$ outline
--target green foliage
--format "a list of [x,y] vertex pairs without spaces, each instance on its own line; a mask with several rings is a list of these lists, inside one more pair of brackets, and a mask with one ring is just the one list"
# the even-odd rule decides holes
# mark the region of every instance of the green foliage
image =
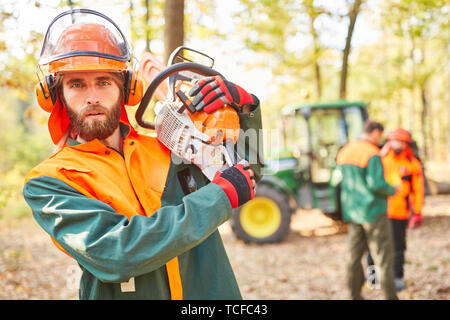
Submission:
[[4,89],[0,91],[5,98],[0,123],[2,129],[0,132],[0,195],[0,208],[6,206],[10,200],[16,200],[20,198],[22,188],[25,175],[36,165],[51,154],[51,145],[49,139],[48,134],[44,128],[34,125],[40,123],[40,115],[28,111],[22,112],[22,107],[28,105],[16,97],[8,95],[11,90]]
[[[146,50],[154,51],[154,46],[152,42],[156,43],[163,38],[164,18],[164,0],[148,0],[134,1],[130,0],[128,3],[128,8],[125,13],[130,25],[130,38],[129,40],[133,48],[143,47]],[[140,58],[138,51],[136,59]],[[148,44],[149,48],[147,48],[147,37],[149,42]],[[144,46],[141,44],[145,42]]]
[[[367,0],[358,19],[365,19],[379,35],[362,46],[352,48],[349,63],[348,100],[362,100],[370,103],[369,112],[371,117],[384,123],[388,130],[401,126],[411,130],[422,149],[428,148],[432,160],[448,160],[450,141],[450,124],[448,107],[450,103],[449,53],[450,33],[449,13],[450,6],[446,0],[403,0],[373,1]],[[221,45],[223,39],[237,39],[254,57],[248,67],[249,73],[254,67],[270,69],[272,74],[270,93],[262,102],[264,128],[279,128],[279,112],[285,105],[337,100],[342,54],[342,48],[336,45],[337,28],[343,26],[345,31],[351,0],[331,1],[301,0],[238,0],[232,3],[238,4],[229,18],[230,26],[216,25],[217,0],[185,1],[185,43],[201,40]],[[25,23],[15,0],[5,0],[0,3],[0,93],[2,97],[0,124],[0,206],[6,212],[20,216],[25,212],[17,201],[20,197],[24,177],[27,172],[51,153],[52,145],[46,127],[48,115],[39,109],[35,100],[36,66],[44,31]],[[99,0],[94,3],[99,6],[124,8],[122,25],[130,25],[129,39],[138,60],[148,41],[151,51],[160,57],[163,53],[164,0]],[[85,7],[91,4],[84,0],[62,0],[52,3],[36,0],[24,0],[37,16],[49,9],[67,10],[71,2],[74,7]],[[357,22],[355,32],[360,28]]]
[[[369,113],[371,117],[384,123],[389,130],[401,126],[412,131],[413,137],[417,140],[425,158],[439,160],[448,159],[450,141],[448,111],[449,100],[449,46],[450,35],[448,18],[450,6],[446,0],[392,0],[388,1],[366,1],[358,18],[370,21],[372,29],[379,34],[367,44],[351,49],[347,100],[363,100],[370,103]],[[274,1],[240,0],[242,7],[236,14],[246,47],[255,53],[254,65],[271,67],[275,89],[264,103],[263,115],[264,127],[277,127],[276,119],[282,107],[292,103],[296,104],[335,100],[337,96],[342,54],[341,48],[334,48],[326,39],[333,40],[337,33],[333,30],[327,30],[325,22],[332,21],[335,28],[347,21],[353,1],[345,0],[335,7],[332,2],[307,0],[299,1],[290,0]],[[322,92],[317,90],[317,82],[321,88]],[[345,36],[340,41],[345,43]],[[313,95],[307,92],[318,92]]]
[[194,38],[197,39],[208,39],[212,37],[224,37],[225,35],[220,33],[220,31],[210,27],[214,24],[214,14],[216,7],[215,0],[198,0],[196,1],[185,1],[185,10],[184,14],[185,24],[185,42],[188,42]]
[[[5,46],[1,53],[4,58],[0,60],[0,94],[2,98],[0,126],[0,208],[4,208],[0,213],[21,216],[24,212],[24,206],[17,202],[21,197],[21,192],[25,175],[37,164],[50,154],[51,150],[48,134],[43,126],[43,115],[38,113],[35,98],[34,87],[37,80],[36,73],[37,56],[39,52],[43,34],[31,29],[24,37],[17,37],[17,29],[21,23],[20,14],[15,11],[13,2],[4,1],[0,6],[0,19],[2,23],[0,29],[0,46]],[[36,11],[40,7],[36,5]]]

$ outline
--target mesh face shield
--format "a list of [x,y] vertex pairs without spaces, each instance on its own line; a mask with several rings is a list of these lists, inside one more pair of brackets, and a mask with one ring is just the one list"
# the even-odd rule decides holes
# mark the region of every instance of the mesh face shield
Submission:
[[100,70],[107,71],[119,71],[127,69],[127,63],[131,58],[131,50],[124,36],[117,25],[110,19],[106,16],[98,12],[87,9],[75,9],[60,14],[52,21],[46,33],[39,61],[39,65],[49,65],[49,73],[55,73],[64,72]]

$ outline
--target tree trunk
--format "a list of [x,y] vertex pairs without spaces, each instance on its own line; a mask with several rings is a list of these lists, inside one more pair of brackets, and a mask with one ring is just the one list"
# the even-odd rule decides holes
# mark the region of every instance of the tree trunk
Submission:
[[129,0],[129,14],[130,32],[130,44],[131,46],[134,42],[134,36],[135,32],[134,19],[133,13],[134,11],[133,0]]
[[[446,103],[447,108],[445,108],[447,112],[447,117],[444,119],[446,119],[443,123],[443,127],[445,131],[445,137],[447,149],[447,150],[446,154],[445,152],[446,160],[450,162],[450,130],[447,128],[450,128],[450,108],[447,106],[450,106],[450,93],[449,95],[450,89],[450,76],[448,77],[447,78],[447,92],[446,99],[444,100]],[[448,53],[449,51],[450,53],[450,42],[446,45],[449,49]],[[445,112],[444,115],[445,117]]]
[[421,121],[421,132],[423,140],[422,152],[421,156],[424,162],[428,160],[429,160],[429,154],[428,149],[429,147],[428,142],[429,126],[427,126],[427,123],[429,115],[429,105],[427,97],[426,88],[426,79],[420,86],[420,91],[422,104]]
[[166,64],[172,51],[183,44],[184,40],[184,0],[166,0],[165,3],[164,17],[165,17],[164,41],[165,49],[164,56]]
[[414,55],[415,49],[416,51],[416,46],[414,36],[411,36],[411,43],[410,58],[412,62],[411,71],[410,83],[410,87],[412,99],[410,103],[408,103],[408,129],[410,132],[414,132],[414,123],[415,107],[414,109],[416,99],[415,98],[415,84],[417,80],[416,69],[416,63]]
[[145,0],[144,5],[145,3],[145,19],[144,24],[146,32],[145,31],[146,45],[146,50],[149,52],[151,52],[150,47],[150,20],[149,22],[150,16],[150,6],[149,0]]
[[343,61],[342,66],[340,86],[339,96],[342,100],[346,98],[346,87],[348,68],[348,60],[351,48],[351,41],[356,21],[360,8],[362,0],[355,0],[353,7],[349,13],[349,17],[350,21],[346,41],[345,47],[343,53]]
[[315,74],[316,90],[316,94],[317,100],[320,100],[322,95],[321,84],[321,79],[320,66],[317,60],[315,60],[314,64]]
[[317,18],[321,13],[318,8],[314,7],[314,0],[304,0],[303,4],[305,7],[305,11],[309,17],[309,25],[310,33],[312,37],[313,41],[313,49],[312,64],[314,69],[315,89],[315,96],[316,100],[320,100],[322,95],[321,76],[321,71],[319,62],[319,58],[321,51],[320,43],[319,41],[319,37],[314,26],[314,24]]
[[314,70],[315,78],[316,96],[317,100],[321,99],[322,92],[321,87],[321,79],[320,66],[318,61],[320,50],[317,33],[315,30],[314,26],[314,22],[316,18],[316,16],[311,16],[310,19],[310,29],[313,39],[314,52],[313,53]]

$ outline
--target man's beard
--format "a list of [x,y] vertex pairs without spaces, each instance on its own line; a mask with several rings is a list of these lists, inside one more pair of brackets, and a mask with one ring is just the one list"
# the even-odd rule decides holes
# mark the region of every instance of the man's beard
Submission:
[[[96,139],[103,140],[112,135],[119,125],[121,113],[121,97],[119,99],[110,111],[108,109],[99,104],[86,106],[79,112],[73,111],[66,103],[66,108],[69,119],[70,120],[71,128],[79,137],[86,141],[90,141]],[[98,120],[94,119],[91,120],[86,118],[87,114],[93,111],[97,111],[102,113],[105,115],[105,119]]]

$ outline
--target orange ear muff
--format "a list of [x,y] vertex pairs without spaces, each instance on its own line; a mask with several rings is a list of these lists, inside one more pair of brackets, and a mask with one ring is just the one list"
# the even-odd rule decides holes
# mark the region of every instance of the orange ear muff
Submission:
[[135,72],[128,70],[125,75],[124,96],[124,101],[125,105],[135,106],[140,102],[143,96],[143,81],[139,78]]
[[51,112],[56,102],[57,95],[53,87],[53,76],[51,75],[47,75],[43,81],[39,82],[36,86],[36,91],[37,99],[38,103],[42,109],[48,112]]

